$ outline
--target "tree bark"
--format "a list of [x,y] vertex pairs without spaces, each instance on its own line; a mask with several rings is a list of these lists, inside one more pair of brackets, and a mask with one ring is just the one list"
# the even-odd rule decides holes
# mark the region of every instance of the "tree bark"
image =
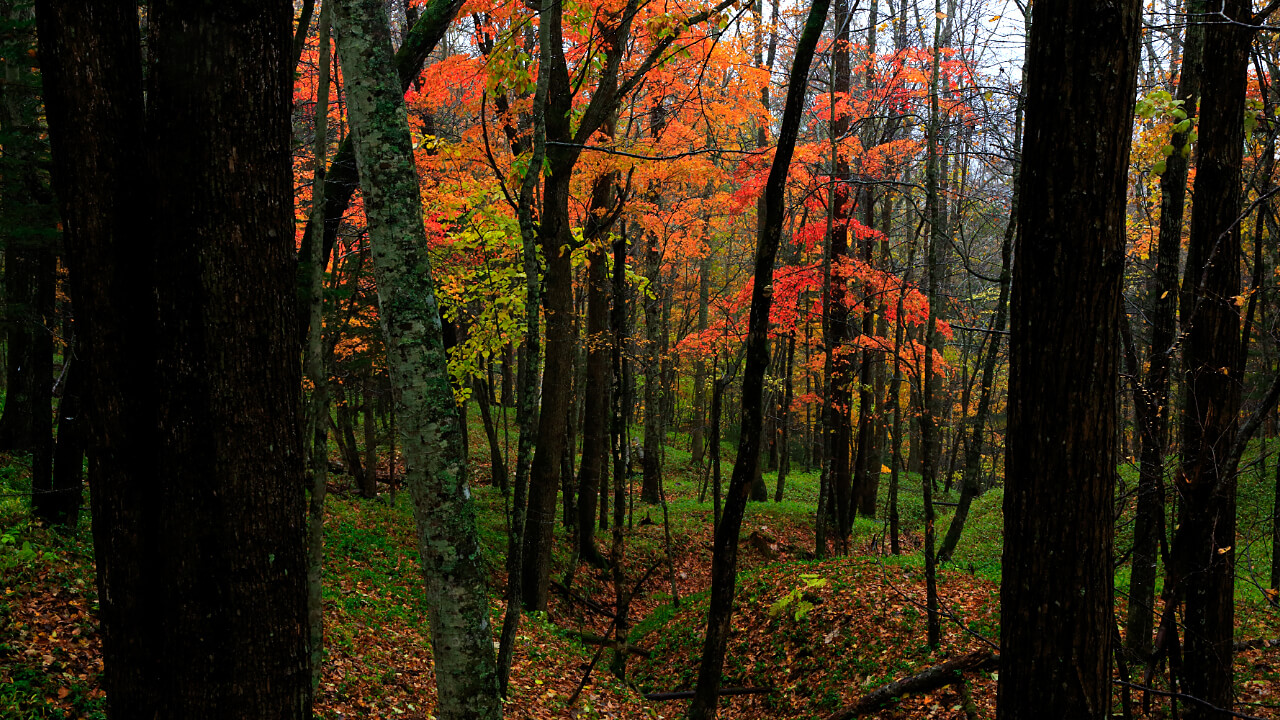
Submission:
[[738,542],[750,481],[758,464],[764,378],[769,364],[768,349],[769,314],[772,300],[773,265],[779,245],[783,221],[785,183],[795,146],[806,94],[809,71],[829,7],[829,0],[814,0],[797,44],[776,152],[760,203],[759,224],[742,391],[742,427],[739,446],[723,516],[715,533],[708,621],[695,696],[689,708],[689,720],[701,720],[715,716],[724,658],[729,632],[736,581]]
[[58,423],[57,442],[53,453],[52,481],[47,518],[51,525],[69,530],[76,530],[82,502],[84,461],[87,450],[89,429],[85,412],[87,385],[90,372],[85,359],[69,352],[65,361],[73,364],[66,371],[65,386],[58,409]]
[[[661,320],[663,252],[656,232],[645,231],[644,265],[648,284],[642,300],[645,325],[644,441],[643,472],[640,498],[644,503],[659,503],[662,467],[663,406],[666,394],[663,385],[663,329]],[[666,124],[666,114],[662,97],[654,97],[649,112],[649,126],[650,138],[655,144],[659,142]],[[649,191],[649,201],[657,207],[661,206],[661,194],[656,183]]]
[[[702,468],[705,458],[705,435],[707,412],[706,388],[707,378],[705,359],[701,355],[695,360],[693,409],[694,419],[691,435],[691,461],[696,468]],[[704,333],[707,329],[709,321],[710,272],[711,266],[709,250],[708,255],[700,260],[698,266],[699,279],[698,290],[698,311],[697,330],[699,334]]]
[[109,718],[310,718],[311,698],[307,643],[302,452],[298,432],[301,382],[296,311],[290,143],[290,2],[150,3],[146,101],[136,3],[118,1],[86,3],[51,0],[36,7],[45,97],[77,321],[92,368],[87,402],[91,428],[91,499]]
[[[1140,6],[1135,0],[1104,6],[1083,0],[1034,5],[1028,47],[1026,111],[1011,308],[1011,368],[1004,514],[1006,527],[1002,585],[1002,667],[998,688],[998,718],[1056,717],[1103,718],[1109,716],[1113,593],[1112,498],[1115,476],[1117,376],[1124,246],[1125,193],[1138,53]],[[1081,134],[1074,117],[1090,117],[1091,132]]]
[[[307,279],[307,296],[309,316],[304,365],[306,376],[312,387],[303,437],[308,481],[307,532],[307,608],[312,690],[318,689],[323,667],[323,599],[324,507],[327,491],[328,470],[329,382],[324,344],[323,316],[324,306],[324,270],[321,237],[314,237],[307,255],[302,258]],[[316,98],[313,185],[315,189],[311,207],[312,234],[322,235],[323,203],[323,184],[328,152],[328,118],[330,91],[332,3],[324,3],[318,20],[319,68]],[[305,34],[305,29],[300,27],[296,36]],[[295,42],[295,48],[300,54],[300,43]]]
[[789,412],[793,397],[793,370],[795,354],[795,336],[793,331],[788,336],[785,366],[784,393],[780,411],[780,428],[778,442],[780,455],[774,500],[776,502],[782,502],[786,478],[790,467],[789,434],[790,425]]
[[[1241,170],[1248,53],[1252,37],[1251,29],[1231,24],[1251,22],[1250,5],[1243,0],[1227,0],[1221,19],[1215,14],[1204,28],[1200,137],[1189,243],[1180,303],[1183,343],[1182,463],[1175,481],[1180,500],[1180,523],[1174,535],[1167,587],[1173,603],[1180,594],[1185,603],[1182,679],[1186,692],[1218,707],[1229,708],[1233,703],[1232,647],[1234,612],[1236,476],[1227,469],[1227,452],[1236,441],[1241,398],[1240,319],[1235,299],[1240,293],[1241,232],[1238,218],[1241,208]],[[1188,718],[1218,718],[1223,714],[1192,703],[1185,708]]]
[[[1186,189],[1190,160],[1181,154],[1188,145],[1188,133],[1174,133],[1170,141],[1175,151],[1166,160],[1166,171],[1160,178],[1161,199],[1156,268],[1149,282],[1151,341],[1146,374],[1134,399],[1139,418],[1140,464],[1134,531],[1126,636],[1129,649],[1140,657],[1151,652],[1155,598],[1155,584],[1160,541],[1164,534],[1164,458],[1168,445],[1170,413],[1169,400],[1170,372],[1175,349],[1176,317]],[[1187,25],[1178,91],[1182,109],[1193,122],[1198,108],[1200,77],[1203,60],[1204,24],[1191,22]],[[1201,17],[1203,1],[1189,0],[1188,17]]]
[[393,63],[390,34],[380,0],[339,0],[334,6],[339,54],[347,82],[348,106],[378,285],[380,310],[393,386],[398,392],[396,408],[406,468],[405,480],[412,495],[428,598],[432,600],[431,625],[438,697],[437,714],[446,718],[498,718],[502,713],[488,614],[485,571],[480,556],[475,504],[468,486],[462,432],[447,366],[439,308],[435,297],[421,215],[421,203],[403,97]]
[[[834,176],[831,196],[830,223],[827,254],[831,272],[824,280],[824,336],[830,366],[823,408],[823,427],[826,438],[823,455],[828,497],[827,516],[834,518],[838,547],[845,548],[852,530],[853,503],[852,428],[850,417],[852,399],[851,382],[853,370],[846,345],[851,338],[846,300],[847,272],[842,265],[849,248],[849,222],[853,215],[853,204],[848,182],[852,178],[848,159],[840,156],[833,145]],[[833,51],[833,94],[848,93],[851,89],[849,0],[836,0],[834,14],[836,41]],[[847,113],[833,115],[830,126],[833,143],[849,131],[850,119]]]
[[[619,202],[615,188],[618,178],[616,171],[597,176],[592,193],[591,208],[586,221],[585,235],[592,244],[587,257],[587,370],[585,386],[590,390],[585,394],[582,459],[578,477],[578,556],[596,566],[604,565],[604,559],[595,544],[596,515],[602,477],[606,473],[609,453],[608,419],[610,407],[609,379],[611,339],[609,335],[609,256],[606,250],[607,233]],[[612,135],[613,123],[609,121],[605,128],[606,134]]]

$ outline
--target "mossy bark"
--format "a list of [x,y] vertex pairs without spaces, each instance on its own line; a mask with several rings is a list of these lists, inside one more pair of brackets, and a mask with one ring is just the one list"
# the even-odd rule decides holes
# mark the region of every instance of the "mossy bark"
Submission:
[[467,482],[461,428],[448,374],[439,309],[435,297],[420,208],[421,203],[402,91],[393,61],[390,35],[380,0],[342,0],[334,5],[339,55],[347,83],[348,107],[377,280],[381,320],[385,334],[406,471],[405,478],[413,500],[418,532],[418,543],[431,604],[431,627],[439,701],[435,715],[444,718],[497,718],[501,713],[474,503]]

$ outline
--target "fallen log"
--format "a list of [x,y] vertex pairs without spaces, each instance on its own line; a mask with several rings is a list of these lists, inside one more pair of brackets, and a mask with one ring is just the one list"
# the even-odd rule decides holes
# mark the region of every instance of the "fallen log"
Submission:
[[1273,639],[1259,639],[1237,642],[1232,645],[1235,652],[1240,652],[1253,649],[1264,649],[1280,647],[1280,637]]
[[860,698],[855,703],[827,716],[826,720],[850,720],[875,710],[904,695],[929,691],[950,685],[962,679],[963,673],[980,670],[995,669],[998,665],[998,658],[988,650],[981,650],[956,658],[909,676],[881,686]]
[[[683,691],[662,692],[645,694],[644,699],[652,701],[662,701],[686,699],[690,699],[694,696],[695,690]],[[722,697],[727,696],[767,694],[773,691],[772,687],[760,688],[752,688],[734,687],[732,688],[721,688],[717,694]]]

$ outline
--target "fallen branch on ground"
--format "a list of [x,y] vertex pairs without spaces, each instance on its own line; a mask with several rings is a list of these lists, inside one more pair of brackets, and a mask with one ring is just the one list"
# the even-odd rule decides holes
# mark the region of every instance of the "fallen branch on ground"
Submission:
[[1235,652],[1240,652],[1253,649],[1263,649],[1280,647],[1280,638],[1272,639],[1259,639],[1237,642],[1232,645]]
[[[608,638],[593,634],[571,629],[565,629],[565,632],[571,636],[587,644],[602,645],[612,645],[616,641],[612,638]],[[652,651],[627,644],[626,647],[627,652],[646,658],[652,658]]]
[[826,720],[850,720],[875,710],[904,695],[930,691],[956,683],[962,679],[963,673],[981,670],[995,669],[998,665],[998,658],[988,650],[980,650],[948,661],[902,679],[883,685],[868,693],[851,705],[827,716]]

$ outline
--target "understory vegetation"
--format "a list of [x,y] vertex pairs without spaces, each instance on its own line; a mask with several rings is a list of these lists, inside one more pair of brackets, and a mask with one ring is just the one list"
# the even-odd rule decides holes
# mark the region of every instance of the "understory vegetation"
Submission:
[[[741,533],[744,551],[723,685],[754,692],[724,700],[723,718],[822,718],[880,685],[998,642],[1002,487],[995,485],[975,501],[959,548],[938,575],[944,638],[932,653],[925,639],[925,588],[921,548],[924,513],[918,474],[905,474],[899,497],[903,554],[891,555],[885,516],[857,519],[850,555],[814,561],[812,553],[818,470],[797,466],[787,478],[786,501],[750,503]],[[625,573],[632,583],[646,576],[630,608],[629,656],[623,678],[611,672],[613,650],[588,639],[609,634],[614,600],[610,572],[579,563],[567,588],[571,545],[558,521],[553,573],[556,588],[547,612],[529,614],[519,631],[506,714],[518,718],[669,718],[681,715],[685,700],[651,700],[645,696],[691,690],[696,679],[706,613],[711,553],[712,499],[698,502],[700,476],[689,457],[686,437],[675,433],[665,451],[672,557],[667,566],[662,506],[639,502],[636,482],[626,535]],[[432,718],[435,688],[424,590],[409,497],[384,486],[376,499],[362,499],[350,477],[331,477],[326,515],[324,598],[325,652],[315,715],[322,718]],[[105,718],[101,650],[96,630],[92,537],[87,522],[69,537],[30,523],[26,506],[30,483],[26,457],[5,456],[0,477],[0,718]],[[1251,446],[1240,480],[1236,598],[1238,643],[1280,637],[1280,614],[1266,591],[1277,442]],[[507,498],[490,482],[483,429],[472,412],[471,478],[481,513],[479,525],[489,577],[493,627],[500,626],[505,572]],[[979,672],[939,691],[904,696],[872,716],[887,718],[991,718],[995,711],[995,673]],[[1280,648],[1242,647],[1235,658],[1239,712],[1260,717],[1280,717]],[[1122,466],[1117,502],[1117,560],[1124,561],[1131,531],[1133,468]],[[1124,620],[1129,566],[1119,561],[1116,576],[1116,618]],[[946,528],[958,489],[936,495],[939,528]],[[888,506],[886,474],[879,508]]]

